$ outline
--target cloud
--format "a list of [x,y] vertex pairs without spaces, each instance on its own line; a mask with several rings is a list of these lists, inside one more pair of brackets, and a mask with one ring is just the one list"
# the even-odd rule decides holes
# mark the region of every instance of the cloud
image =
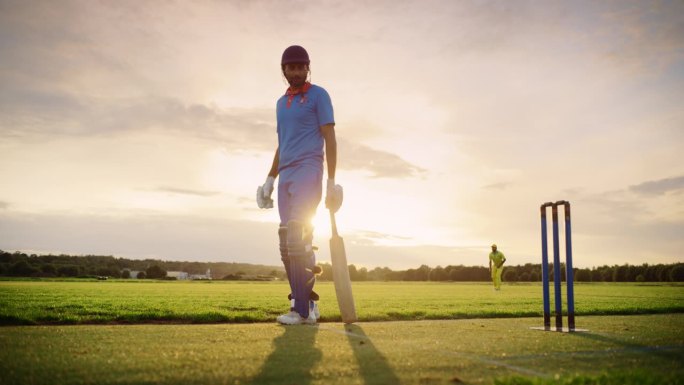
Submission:
[[222,193],[215,191],[205,191],[185,189],[180,188],[168,187],[158,187],[155,191],[165,192],[179,194],[197,196],[207,197],[219,195]]
[[[171,98],[149,98],[137,100],[79,101],[68,95],[57,95],[51,94],[25,99],[27,105],[19,107],[14,111],[8,111],[8,107],[3,108],[5,118],[0,118],[0,135],[8,137],[19,137],[53,135],[70,135],[81,136],[123,134],[155,129],[183,136],[189,136],[219,143],[229,149],[272,151],[276,141],[274,111],[270,109],[246,108],[221,109],[215,106],[200,104],[186,104]],[[369,171],[374,178],[402,178],[419,177],[425,174],[426,170],[403,159],[395,154],[373,148],[346,138],[338,138],[339,152],[343,154],[344,162],[339,164],[340,168]],[[56,108],[41,110],[31,104],[42,105],[44,99],[52,100]],[[46,124],[34,124],[38,120]]]
[[[68,3],[68,13],[61,8],[35,4],[9,7],[8,13],[0,17],[0,49],[6,65],[0,70],[0,138],[41,141],[51,138],[125,135],[153,130],[166,134],[203,139],[231,150],[244,151],[273,151],[276,142],[275,129],[275,113],[273,108],[227,108],[193,99],[193,95],[181,93],[177,89],[215,83],[218,75],[199,74],[194,77],[168,63],[179,61],[178,52],[158,52],[164,45],[158,43],[174,36],[177,31],[152,17],[151,8],[140,9],[127,5],[113,7]],[[355,141],[352,136],[339,140],[345,159],[338,165],[343,169],[368,171],[373,178],[405,178],[421,176],[427,171],[390,152],[375,149]],[[87,25],[65,22],[79,15],[88,15],[103,21],[110,14],[138,21],[148,21],[148,17],[154,19],[152,24],[130,30],[121,30],[123,21],[95,25],[90,16]],[[226,83],[223,91],[232,94],[239,93],[241,79],[220,78]],[[182,45],[176,46],[185,56],[199,54]],[[166,9],[165,18],[179,18],[178,10]],[[158,73],[148,70],[156,58],[161,61]],[[204,10],[193,9],[205,18]],[[254,73],[243,73],[243,77],[251,77]],[[130,44],[122,45],[121,40],[129,40]],[[153,47],[149,53],[145,47]]]
[[670,192],[675,192],[684,189],[684,175],[682,176],[674,177],[651,181],[647,181],[639,184],[630,186],[629,190],[638,194],[651,195],[661,195]]
[[9,208],[10,204],[8,202],[0,201],[0,209],[4,209],[2,210]]
[[495,190],[504,190],[508,188],[511,184],[512,183],[503,182],[499,182],[501,183],[496,183],[487,185],[483,187],[484,189]]
[[[42,140],[48,137],[77,136],[105,136],[134,134],[147,130],[200,139],[219,144],[230,150],[273,151],[277,140],[273,109],[241,108],[222,109],[216,106],[200,104],[187,104],[177,99],[153,97],[131,100],[81,100],[71,95],[55,93],[23,92],[11,103],[0,107],[0,137],[28,140],[34,139]],[[393,153],[375,149],[347,138],[338,138],[339,152],[343,154],[344,162],[339,162],[339,167],[350,170],[362,170],[370,172],[373,178],[404,178],[419,177],[425,174],[426,170],[410,163]]]
[[593,215],[593,219],[584,223],[578,231],[592,238],[617,239],[623,247],[630,245],[636,250],[658,249],[654,245],[672,245],[681,244],[681,236],[684,225],[684,212],[681,208],[681,194],[666,194],[684,189],[684,177],[675,177],[646,182],[623,189],[609,191],[593,194],[579,194],[575,197],[577,204],[572,206],[576,218],[580,218]]
[[356,231],[353,233],[346,237],[349,241],[351,243],[362,246],[380,246],[387,243],[400,243],[406,241],[410,241],[412,238],[406,237],[393,235],[380,232],[372,231]]
[[626,223],[642,220],[649,216],[648,206],[640,199],[633,194],[627,189],[615,190],[584,194],[580,193],[569,197],[571,201],[577,201],[577,204],[573,204],[573,212],[590,209],[593,213],[598,215],[594,220],[594,224],[600,222],[602,226],[610,224],[610,227],[604,230],[605,234],[610,229],[615,229],[619,227],[623,227]]
[[339,164],[339,168],[369,171],[374,178],[411,178],[424,176],[427,172],[427,170],[408,162],[397,155],[392,153],[374,149],[361,143],[356,143],[343,138],[338,138],[338,152],[342,154],[344,162]]
[[184,216],[162,215],[151,213],[122,217],[12,213],[0,215],[0,242],[5,250],[31,250],[37,252],[108,255],[137,258],[153,257],[169,260],[242,262],[276,265],[281,264],[277,249],[278,242],[274,224],[226,219],[212,219]]
[[198,103],[184,103],[180,100],[168,97],[151,97],[135,99],[98,98],[80,97],[62,92],[32,90],[15,90],[15,92],[4,90],[0,96],[0,135],[8,137],[31,138],[58,135],[84,136],[124,134],[154,129],[221,142],[225,144],[260,149],[272,148],[271,143],[264,140],[275,132],[273,111],[267,109],[249,108],[221,109],[217,107]]
[[608,4],[609,8],[601,10],[601,27],[594,32],[593,40],[601,49],[605,59],[618,67],[646,72],[656,72],[669,65],[684,58],[684,42],[681,37],[684,33],[684,24],[681,19],[684,12],[684,4],[680,1],[662,1],[640,2],[623,3],[618,7]]
[[[347,251],[348,263],[358,266],[365,266],[369,268],[385,266],[395,269],[403,269],[416,268],[424,264],[432,267],[452,265],[486,265],[489,249],[485,244],[482,248],[462,247],[450,247],[431,245],[401,246],[386,246],[357,242],[353,242],[353,237],[345,237],[345,244]],[[327,247],[322,247],[320,253],[322,262],[329,255]]]

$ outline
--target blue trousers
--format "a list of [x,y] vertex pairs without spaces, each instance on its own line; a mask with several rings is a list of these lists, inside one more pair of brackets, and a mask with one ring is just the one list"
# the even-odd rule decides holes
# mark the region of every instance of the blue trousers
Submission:
[[[295,250],[299,246],[311,248],[311,242],[313,229],[311,221],[321,200],[322,194],[322,179],[323,171],[322,166],[301,165],[296,167],[291,167],[281,170],[279,174],[278,193],[278,206],[281,230],[286,227],[291,230],[293,226],[287,224],[294,221],[302,225],[303,235],[296,235],[292,240],[293,234],[288,234],[286,247],[289,251],[289,255],[283,252],[283,237],[281,237],[281,255],[287,273],[292,295],[294,299],[294,309],[304,318],[309,316],[310,303],[309,299],[315,282],[313,271],[315,264],[315,256],[312,251],[303,256]],[[298,241],[303,242],[298,245]]]

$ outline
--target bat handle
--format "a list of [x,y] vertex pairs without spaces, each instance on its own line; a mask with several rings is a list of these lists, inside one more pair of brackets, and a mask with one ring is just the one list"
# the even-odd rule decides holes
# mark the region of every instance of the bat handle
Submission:
[[338,234],[335,217],[333,210],[329,210],[330,216],[331,225],[332,233],[333,236],[338,236]]

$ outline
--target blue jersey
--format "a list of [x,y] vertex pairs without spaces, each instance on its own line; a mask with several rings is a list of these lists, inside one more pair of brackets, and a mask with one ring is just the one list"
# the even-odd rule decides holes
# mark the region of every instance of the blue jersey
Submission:
[[316,85],[311,85],[306,92],[292,96],[284,95],[278,100],[276,109],[277,115],[277,127],[279,150],[279,171],[291,167],[302,165],[311,165],[322,169],[323,159],[323,148],[324,140],[319,127],[327,124],[334,123],[333,109],[330,97],[326,90]]

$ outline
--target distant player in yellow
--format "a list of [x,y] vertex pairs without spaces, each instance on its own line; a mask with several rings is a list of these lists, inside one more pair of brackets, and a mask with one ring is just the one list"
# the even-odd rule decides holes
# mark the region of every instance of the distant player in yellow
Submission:
[[491,274],[492,280],[494,284],[495,290],[500,290],[501,286],[501,278],[503,269],[503,265],[506,260],[504,254],[497,250],[497,245],[492,243],[491,247],[492,251],[489,255],[489,269]]

